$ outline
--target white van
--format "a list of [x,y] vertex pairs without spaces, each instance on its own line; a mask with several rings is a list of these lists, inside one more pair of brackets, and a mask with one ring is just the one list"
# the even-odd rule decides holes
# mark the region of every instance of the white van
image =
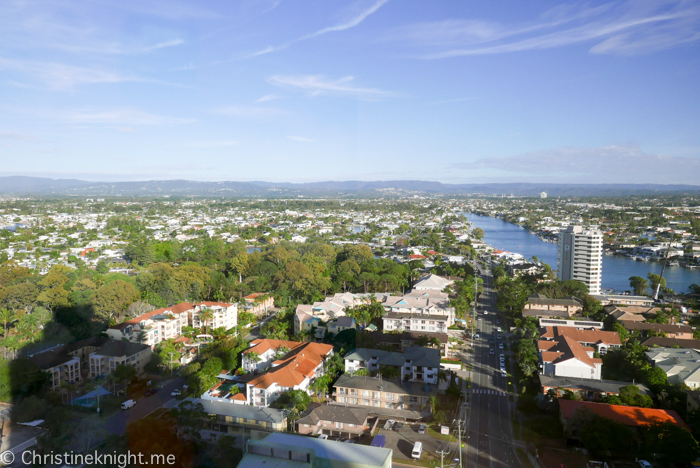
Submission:
[[135,404],[135,400],[131,399],[126,401],[121,404],[121,409],[124,410],[128,409],[134,406]]
[[422,453],[422,443],[420,442],[415,442],[412,452],[412,458],[414,458],[418,459],[421,457]]

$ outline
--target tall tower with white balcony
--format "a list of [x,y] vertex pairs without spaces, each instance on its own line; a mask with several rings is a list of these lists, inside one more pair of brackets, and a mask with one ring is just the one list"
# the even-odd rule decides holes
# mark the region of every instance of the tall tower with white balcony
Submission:
[[560,232],[559,237],[558,270],[558,277],[561,281],[572,280],[580,281],[586,284],[590,294],[601,294],[603,233],[598,230],[586,230],[581,226],[570,226],[565,230]]

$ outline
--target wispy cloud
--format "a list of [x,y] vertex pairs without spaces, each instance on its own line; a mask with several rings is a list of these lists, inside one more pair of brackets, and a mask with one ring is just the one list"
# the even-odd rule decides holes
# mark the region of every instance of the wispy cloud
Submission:
[[463,56],[497,54],[552,48],[591,43],[590,53],[628,55],[649,53],[700,40],[700,4],[681,0],[671,0],[666,2],[647,2],[629,1],[621,3],[610,3],[593,7],[558,7],[543,14],[538,20],[523,24],[504,24],[482,20],[452,20],[419,24],[394,30],[387,38],[410,45],[419,52],[417,56],[427,59],[439,59]]
[[433,105],[442,104],[455,103],[472,101],[476,99],[475,97],[467,97],[465,98],[461,98],[447,99],[434,101],[427,103],[430,104],[435,104]]
[[529,180],[544,181],[551,181],[554,177],[564,182],[591,183],[683,183],[697,185],[700,178],[700,158],[694,157],[668,156],[646,153],[635,144],[626,144],[591,148],[567,147],[526,153],[508,157],[496,157],[480,159],[474,162],[453,164],[452,169],[470,170],[484,168],[499,171],[507,176],[525,177]]
[[146,82],[164,84],[170,84],[161,81],[124,74],[109,70],[68,65],[62,63],[30,61],[4,58],[0,57],[0,70],[14,71],[29,76],[42,83],[52,90],[72,90],[76,85],[130,82]]
[[158,43],[154,45],[143,48],[141,52],[149,52],[155,50],[172,47],[181,45],[185,43],[185,41],[180,39],[174,39],[176,40],[171,40]]
[[65,123],[80,124],[98,124],[118,126],[120,128],[134,126],[167,125],[193,123],[195,119],[186,119],[153,114],[134,109],[127,109],[105,110],[101,111],[84,109],[82,110],[58,111],[44,111],[38,113],[41,117],[61,121]]
[[272,77],[267,81],[276,86],[288,87],[295,88],[307,91],[309,96],[316,96],[326,94],[343,95],[347,95],[369,100],[392,96],[394,96],[394,93],[375,88],[369,88],[357,86],[353,84],[355,79],[353,76],[348,76],[335,80],[329,79],[323,76],[319,75],[287,76],[277,75]]
[[259,103],[266,102],[274,100],[278,98],[276,95],[272,94],[268,94],[257,99],[255,102]]
[[247,105],[232,105],[209,110],[211,112],[227,116],[247,118],[268,118],[284,114],[284,111],[279,109],[261,106]]
[[316,140],[309,138],[305,137],[288,135],[287,138],[294,141],[308,143],[313,142]]
[[0,138],[7,139],[22,141],[29,141],[36,140],[36,137],[32,135],[16,132],[0,131]]
[[235,146],[239,144],[239,142],[234,140],[224,140],[222,141],[199,141],[193,142],[189,145],[196,148],[213,148],[228,147]]
[[368,7],[365,2],[360,2],[355,4],[352,12],[344,19],[332,26],[326,27],[314,32],[300,37],[279,46],[269,46],[251,54],[247,57],[253,57],[267,54],[285,49],[298,42],[318,37],[328,33],[344,31],[359,25],[368,17],[381,8],[385,4],[390,0],[374,0]]
[[115,130],[120,131],[118,132],[126,133],[130,134],[135,132],[136,131],[132,128],[128,127],[115,127]]

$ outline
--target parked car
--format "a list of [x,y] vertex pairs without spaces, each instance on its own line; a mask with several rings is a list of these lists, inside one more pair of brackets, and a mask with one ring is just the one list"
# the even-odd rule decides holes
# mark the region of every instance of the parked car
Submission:
[[181,395],[182,393],[180,389],[176,389],[171,392],[171,396],[173,397]]
[[344,441],[345,443],[352,444],[356,444],[356,441],[353,439],[348,439]]
[[474,337],[475,339],[479,339],[480,337],[480,336],[478,333],[474,335]]
[[507,374],[506,370],[502,369],[501,371],[501,375],[503,378],[507,378]]
[[427,427],[425,424],[421,424],[418,430],[419,435],[420,434],[425,434]]
[[500,350],[501,348],[501,350],[504,349],[504,346],[502,342],[498,344]]
[[500,326],[498,327],[497,328],[497,332],[502,332],[502,330]]
[[157,393],[157,390],[155,389],[150,389],[145,392],[145,396],[151,396]]
[[384,426],[384,430],[391,430],[393,427],[395,423],[395,420],[389,419],[391,420],[387,420]]
[[403,428],[404,424],[403,422],[397,422],[395,426],[394,425],[394,430],[398,432],[401,432]]
[[491,355],[495,354],[495,352],[493,348],[492,348],[489,350]]
[[326,440],[328,439],[328,435],[326,434],[320,434],[318,437],[318,439]]
[[640,468],[653,468],[651,464],[648,461],[644,460],[639,460],[638,463]]
[[126,410],[134,406],[135,404],[135,400],[131,399],[126,401],[121,404],[121,408],[122,410]]

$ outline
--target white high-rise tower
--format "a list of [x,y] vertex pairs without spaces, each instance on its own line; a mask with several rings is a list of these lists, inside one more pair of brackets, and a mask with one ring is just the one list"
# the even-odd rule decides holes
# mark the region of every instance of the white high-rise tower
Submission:
[[602,253],[603,233],[598,230],[585,230],[580,226],[570,226],[559,233],[558,277],[561,281],[572,280],[577,280],[586,284],[590,294],[600,294],[601,290],[602,266]]

